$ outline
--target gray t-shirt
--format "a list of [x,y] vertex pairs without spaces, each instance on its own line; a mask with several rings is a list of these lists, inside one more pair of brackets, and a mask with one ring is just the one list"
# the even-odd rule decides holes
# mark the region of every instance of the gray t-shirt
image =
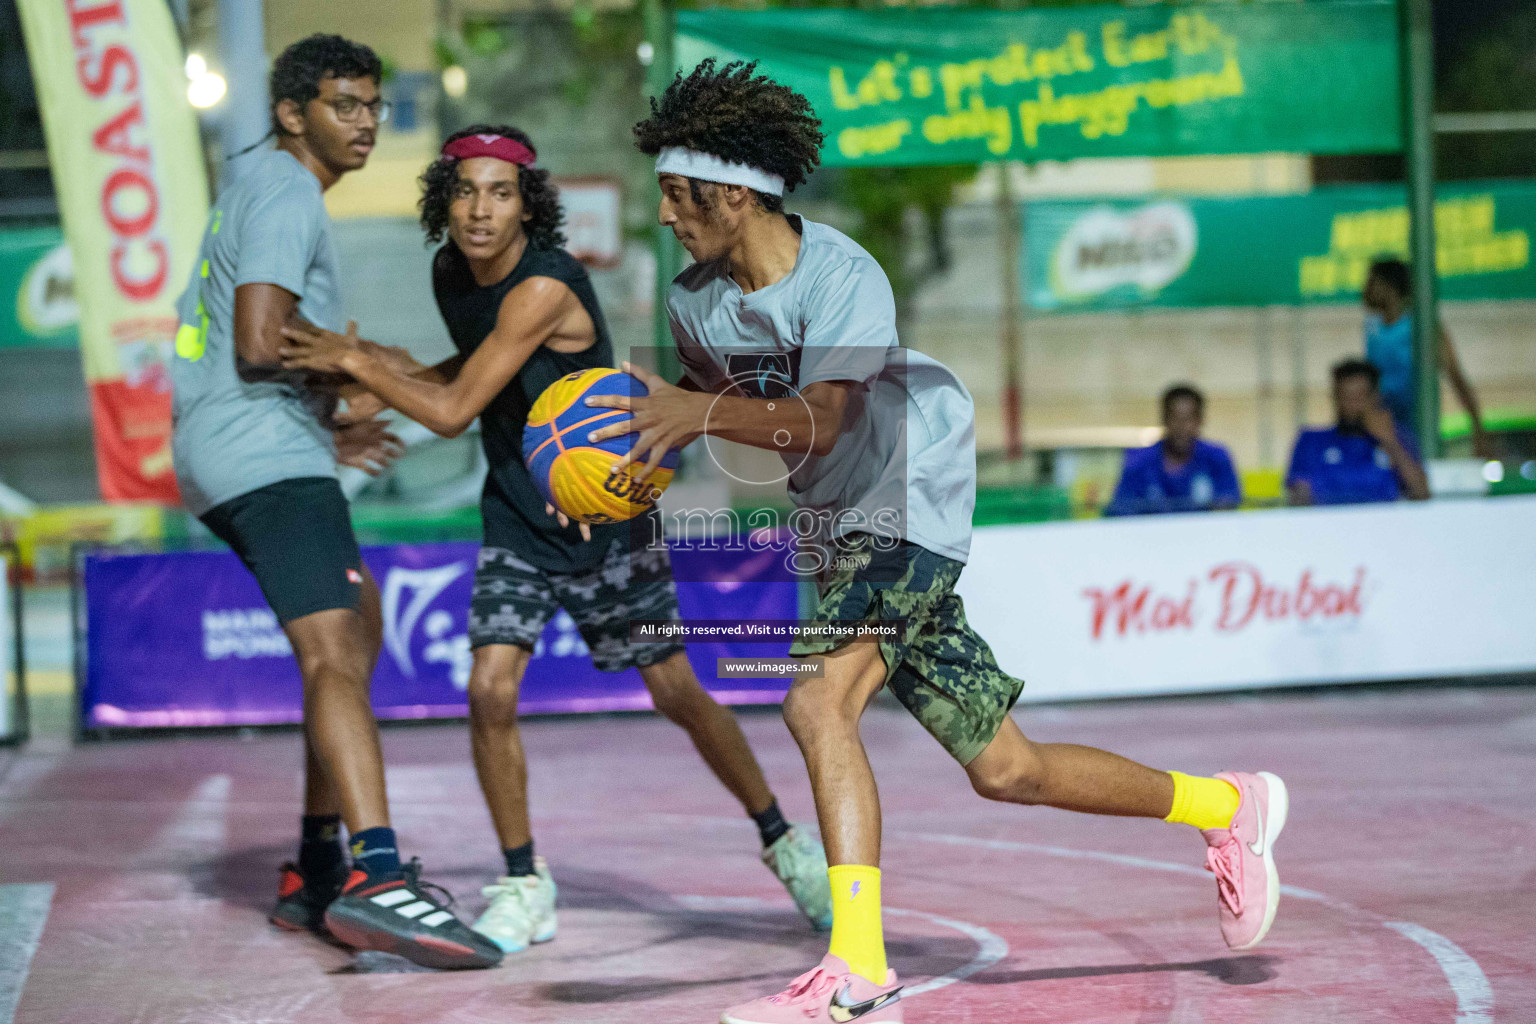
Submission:
[[947,366],[898,344],[894,299],[886,274],[864,248],[829,226],[792,216],[803,234],[796,264],[790,274],[766,288],[745,294],[727,272],[723,261],[695,264],[678,275],[667,296],[669,319],[681,362],[693,382],[712,392],[731,379],[748,395],[795,401],[794,394],[819,381],[850,381],[859,385],[850,392],[839,439],[826,456],[785,454],[789,495],[798,508],[811,510],[820,522],[814,533],[822,538],[864,532],[898,537],[963,563],[968,557],[975,497],[974,405],[966,389]]
[[177,303],[181,327],[172,364],[174,465],[186,507],[197,516],[231,499],[285,479],[336,475],[334,440],[298,387],[274,381],[247,383],[238,377],[233,332],[235,288],[248,283],[272,283],[298,296],[298,312],[311,323],[334,330],[342,329],[336,252],[318,178],[285,150],[265,151],[215,202],[188,286]]

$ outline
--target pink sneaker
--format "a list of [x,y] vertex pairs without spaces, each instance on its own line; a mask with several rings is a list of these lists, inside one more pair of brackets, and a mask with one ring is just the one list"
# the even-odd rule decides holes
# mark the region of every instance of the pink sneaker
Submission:
[[843,1024],[854,1021],[860,1024],[902,1024],[903,1016],[899,1002],[901,989],[894,970],[888,970],[884,986],[878,986],[851,972],[843,960],[829,953],[815,969],[798,977],[782,992],[728,1009],[720,1018],[721,1024]]
[[1245,950],[1257,945],[1269,931],[1278,907],[1280,885],[1271,850],[1285,824],[1288,812],[1288,793],[1282,779],[1271,773],[1222,772],[1215,775],[1236,787],[1240,794],[1240,805],[1229,828],[1202,831],[1208,844],[1206,867],[1217,877],[1219,922],[1225,943],[1233,950]]

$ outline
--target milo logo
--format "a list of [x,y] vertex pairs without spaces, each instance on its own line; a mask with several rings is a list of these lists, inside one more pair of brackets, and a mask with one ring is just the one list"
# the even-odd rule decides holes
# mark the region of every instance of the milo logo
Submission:
[[1186,203],[1165,201],[1125,210],[1106,205],[1096,206],[1076,219],[1057,244],[1050,263],[1050,287],[1055,299],[1065,302],[1084,302],[1123,288],[1133,288],[1146,295],[1154,295],[1183,275],[1189,269],[1198,248],[1198,225]]

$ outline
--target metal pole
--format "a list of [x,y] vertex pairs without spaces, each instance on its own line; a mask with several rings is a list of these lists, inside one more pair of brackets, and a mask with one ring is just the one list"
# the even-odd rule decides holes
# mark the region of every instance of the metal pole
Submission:
[[1434,204],[1435,183],[1433,113],[1433,44],[1431,26],[1431,0],[1400,0],[1403,117],[1407,158],[1413,292],[1413,346],[1416,398],[1417,438],[1425,459],[1440,455],[1440,409],[1438,353],[1438,309]]
[[[267,79],[268,60],[265,51],[265,25],[262,0],[219,0],[217,13],[219,56],[228,87],[224,114],[220,122],[222,147],[227,158],[258,142],[268,131],[271,123]],[[223,162],[221,186],[236,179],[260,150]]]
[[[656,349],[658,375],[675,382],[681,374],[681,365],[677,358],[666,309],[666,298],[671,283],[681,269],[682,259],[678,244],[670,229],[657,222],[652,227],[652,245],[656,266],[653,305],[653,344]],[[674,52],[674,22],[672,10],[667,0],[643,0],[642,7],[646,38],[651,45],[652,60],[647,70],[646,89],[648,96],[660,97],[673,80],[676,70]],[[648,202],[656,202],[656,192],[652,191],[647,194]]]
[[169,5],[178,31],[184,46],[188,43],[190,36],[189,0],[169,0]]
[[1305,308],[1298,304],[1291,307],[1292,404],[1292,438],[1296,437],[1308,421],[1306,358]]
[[1274,402],[1275,386],[1273,369],[1271,307],[1255,307],[1255,353],[1257,361],[1257,424],[1257,447],[1259,464],[1266,467],[1274,464],[1275,453],[1274,422]]
[[1000,337],[1003,377],[1003,411],[1006,453],[1009,461],[1021,459],[1024,453],[1022,339],[1023,301],[1020,263],[1022,243],[1021,214],[1013,195],[1009,162],[1003,161],[998,164],[999,180],[997,195],[998,236],[1001,255],[1003,302]]
[[[13,727],[9,736],[0,734],[0,740],[21,744],[30,739],[30,707],[26,677],[24,597],[20,579],[21,566],[18,548],[10,544],[0,547],[0,586],[9,587],[11,621],[9,625],[14,646],[10,668],[14,674],[15,684],[13,694]],[[14,582],[7,578],[10,574],[7,570],[15,572]]]

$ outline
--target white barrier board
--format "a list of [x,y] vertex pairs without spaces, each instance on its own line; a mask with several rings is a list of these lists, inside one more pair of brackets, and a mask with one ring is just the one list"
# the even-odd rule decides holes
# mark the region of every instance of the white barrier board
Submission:
[[973,626],[989,641],[1003,668],[1027,680],[1023,700],[1158,694],[1266,686],[1491,674],[1536,670],[1536,496],[1497,499],[1165,516],[978,529],[958,588]]

